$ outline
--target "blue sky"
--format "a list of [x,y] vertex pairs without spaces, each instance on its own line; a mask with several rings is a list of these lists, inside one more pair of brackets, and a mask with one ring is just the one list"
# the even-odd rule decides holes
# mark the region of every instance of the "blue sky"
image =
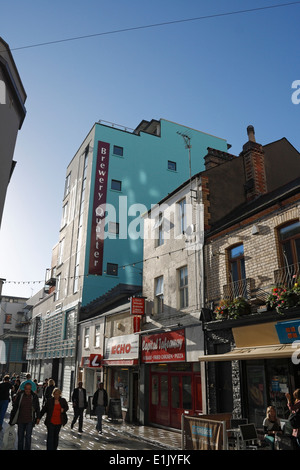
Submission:
[[17,165],[8,189],[0,234],[0,276],[11,282],[4,285],[3,294],[29,297],[43,286],[26,282],[44,280],[46,268],[50,266],[52,248],[58,240],[66,167],[94,123],[101,119],[134,128],[143,120],[164,118],[226,139],[232,146],[230,152],[238,155],[247,138],[246,129],[249,124],[254,125],[257,141],[263,144],[285,137],[300,151],[300,106],[292,103],[292,82],[300,79],[299,60],[299,26],[300,4],[153,27],[28,48],[18,49],[25,46],[136,27],[283,4],[288,2],[273,0],[159,0],[126,0],[105,1],[99,0],[53,0],[49,2],[38,0],[0,0],[0,35],[10,46],[28,97],[26,103],[27,115],[18,137],[14,157]]

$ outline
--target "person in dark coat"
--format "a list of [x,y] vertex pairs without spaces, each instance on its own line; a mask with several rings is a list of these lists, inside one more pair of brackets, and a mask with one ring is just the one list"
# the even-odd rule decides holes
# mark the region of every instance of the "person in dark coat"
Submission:
[[47,428],[47,450],[57,450],[59,438],[59,434],[62,426],[64,426],[67,422],[67,411],[69,407],[67,402],[61,395],[61,389],[55,388],[52,393],[52,397],[48,398],[42,408],[41,413],[41,417],[46,414],[45,424]]
[[31,441],[32,431],[35,424],[39,424],[40,416],[40,409],[39,400],[36,394],[31,389],[31,383],[26,383],[24,389],[18,392],[11,411],[9,423],[11,425],[18,424],[18,450],[31,450]]
[[71,424],[71,428],[72,430],[74,426],[78,418],[79,418],[79,432],[83,432],[83,415],[84,411],[87,407],[86,389],[83,388],[83,383],[79,381],[78,386],[78,387],[73,390],[72,396],[72,400],[74,411],[74,417]]
[[45,389],[43,397],[43,406],[46,403],[47,399],[51,398],[52,396],[53,391],[55,388],[55,381],[53,379],[49,379],[48,382],[48,384]]
[[4,376],[3,380],[0,384],[0,431],[2,430],[5,414],[7,410],[10,399],[9,395],[12,388],[13,387],[10,381],[9,375],[5,375],[7,376]]
[[103,382],[100,382],[97,390],[94,394],[92,400],[93,408],[97,416],[97,424],[96,429],[101,435],[102,433],[102,417],[105,413],[108,402],[108,396],[106,390],[105,391]]

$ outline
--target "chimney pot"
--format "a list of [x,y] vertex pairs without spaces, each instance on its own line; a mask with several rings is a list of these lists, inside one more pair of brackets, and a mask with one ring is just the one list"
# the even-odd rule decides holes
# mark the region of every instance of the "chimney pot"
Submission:
[[254,142],[256,142],[255,135],[254,127],[251,125],[250,124],[247,128],[247,132],[249,141]]

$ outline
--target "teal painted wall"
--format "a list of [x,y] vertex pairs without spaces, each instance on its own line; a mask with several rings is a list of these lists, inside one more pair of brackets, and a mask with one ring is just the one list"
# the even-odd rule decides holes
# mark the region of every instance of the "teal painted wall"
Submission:
[[[165,120],[161,120],[161,133],[160,137],[144,133],[137,135],[96,123],[91,187],[85,265],[85,274],[82,299],[82,305],[85,305],[108,291],[119,283],[142,285],[142,274],[143,242],[141,238],[134,240],[130,238],[121,239],[125,235],[120,224],[120,235],[114,239],[105,239],[104,244],[103,271],[105,270],[107,262],[118,264],[118,276],[109,276],[105,273],[101,276],[87,276],[89,259],[92,209],[98,141],[109,142],[110,150],[107,195],[107,203],[115,207],[118,221],[127,211],[123,201],[127,201],[127,210],[134,204],[140,204],[149,209],[185,181],[189,179],[189,158],[183,137],[176,132],[186,133],[191,137],[191,147],[192,175],[205,169],[204,164],[204,157],[207,153],[207,146],[227,152],[227,141]],[[111,179],[122,181],[122,191],[120,192],[111,189]],[[124,153],[122,157],[113,154],[113,145],[123,147]],[[168,170],[168,160],[175,162],[177,166],[176,171]],[[129,225],[141,213],[137,213],[127,218]],[[123,197],[120,205],[120,196]],[[135,263],[135,266],[126,266]]]

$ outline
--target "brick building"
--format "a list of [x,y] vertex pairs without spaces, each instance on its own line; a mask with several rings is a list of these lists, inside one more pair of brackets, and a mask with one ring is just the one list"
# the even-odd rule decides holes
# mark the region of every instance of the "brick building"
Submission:
[[[296,332],[292,339],[280,333],[294,327],[298,332],[300,304],[294,290],[292,294],[296,299],[294,304],[286,302],[280,312],[268,300],[274,287],[283,287],[288,291],[293,288],[299,275],[300,247],[300,155],[287,140],[283,139],[265,146],[256,143],[252,126],[248,128],[249,139],[238,158],[232,158],[224,164],[221,158],[216,162],[215,152],[213,164],[206,173],[207,179],[206,192],[209,203],[206,208],[205,257],[205,308],[202,315],[206,346],[206,355],[199,358],[207,364],[207,388],[210,413],[231,411],[236,417],[243,416],[260,427],[268,405],[276,406],[278,415],[284,419],[287,415],[285,393],[299,387],[299,367],[293,342],[298,337]],[[216,172],[222,170],[227,176],[223,181],[215,178]],[[220,210],[221,199],[225,202]],[[216,192],[218,181],[221,185]],[[242,302],[246,307],[241,309]]]

